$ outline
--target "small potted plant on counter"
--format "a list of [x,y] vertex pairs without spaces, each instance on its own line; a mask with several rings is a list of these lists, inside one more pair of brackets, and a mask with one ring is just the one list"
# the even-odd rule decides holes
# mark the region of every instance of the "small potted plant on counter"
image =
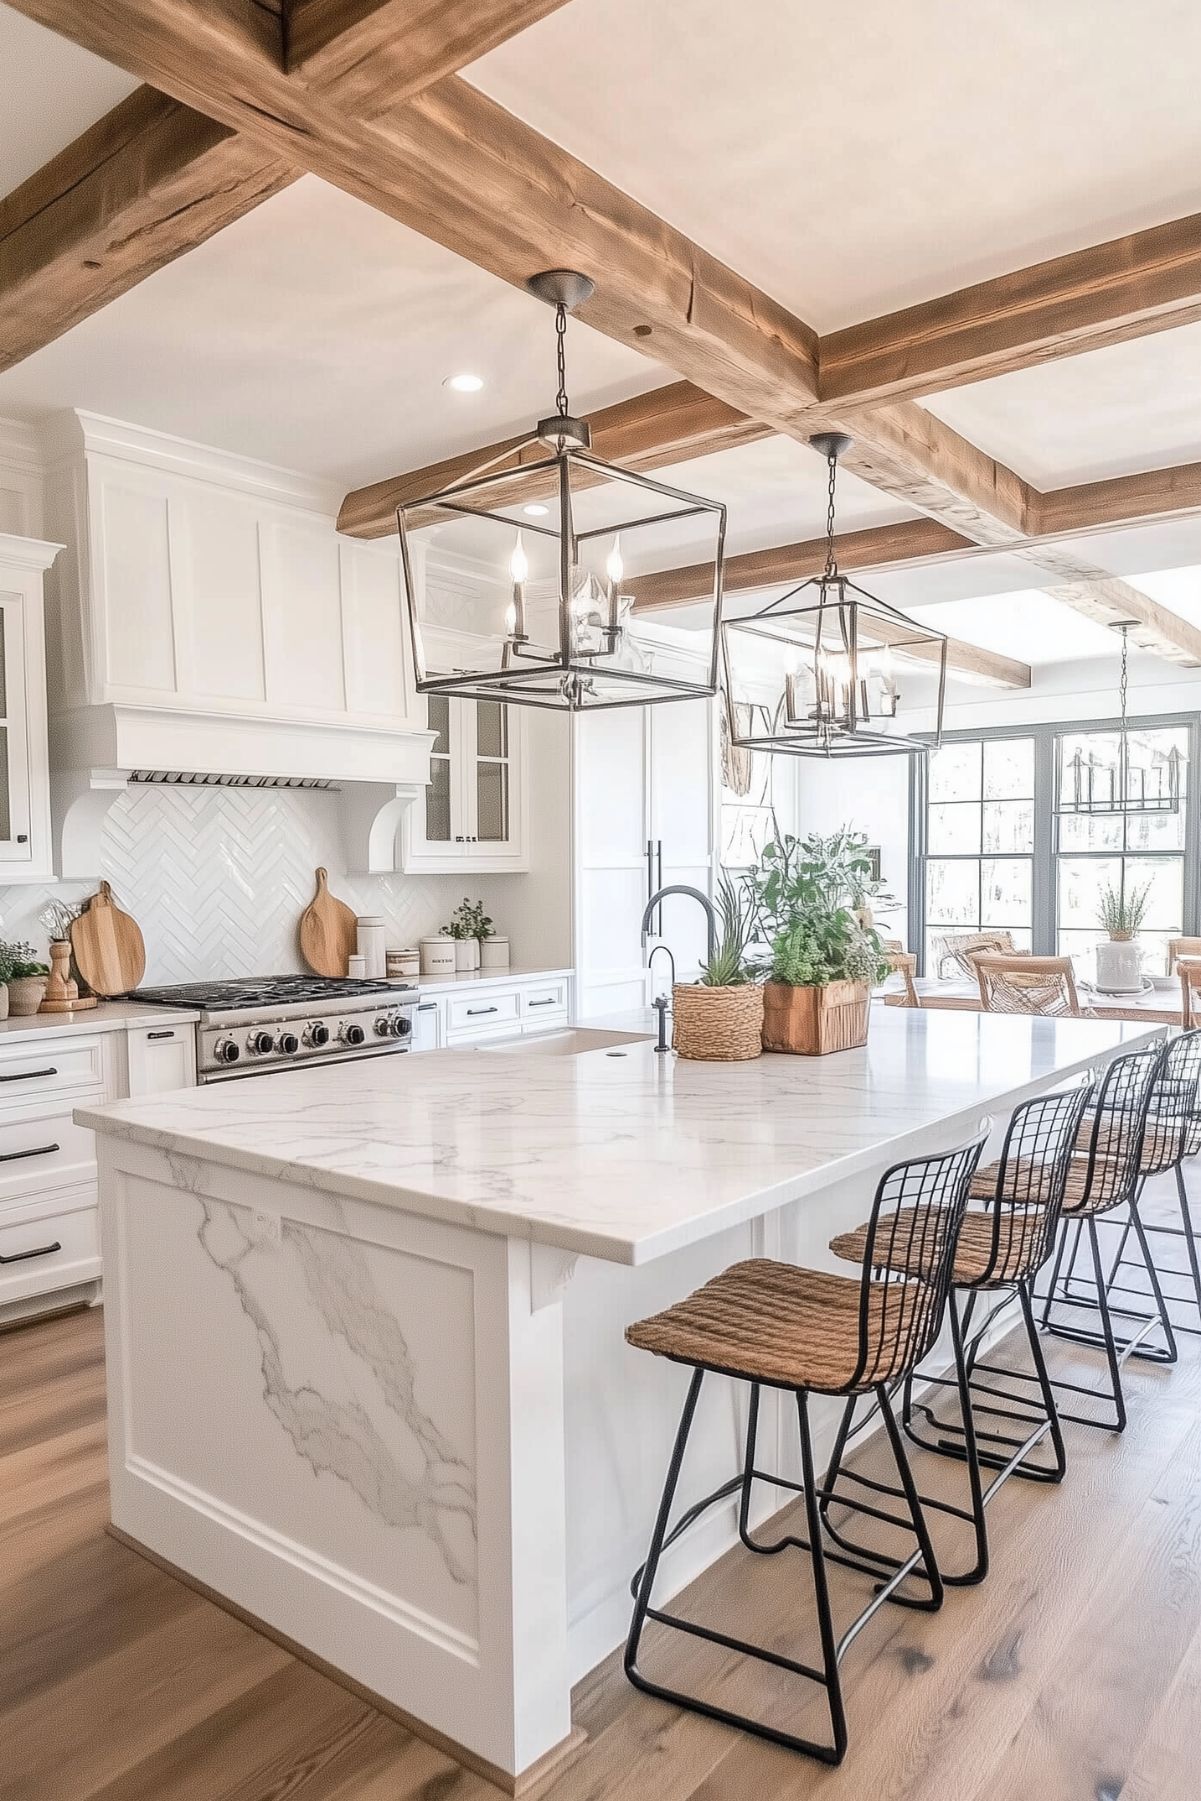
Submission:
[[720,925],[714,950],[703,965],[697,984],[676,984],[673,988],[673,1046],[682,1059],[716,1061],[749,1060],[762,1054],[763,989],[746,955],[754,935],[757,907],[754,893],[746,882],[736,882],[724,872],[719,882],[717,904]]
[[1149,883],[1127,889],[1123,883],[1106,885],[1100,896],[1099,921],[1108,936],[1108,942],[1099,942],[1095,947],[1096,984],[1101,993],[1138,993],[1143,985],[1140,950],[1135,940],[1147,911],[1151,887]]
[[482,904],[465,897],[463,902],[457,907],[444,931],[455,941],[456,972],[469,973],[479,970],[481,963],[481,940],[492,932],[492,921],[484,913]]
[[771,952],[764,1002],[763,1048],[805,1055],[822,1055],[863,1045],[867,1041],[871,985],[884,979],[888,971],[880,939],[872,926],[863,924],[855,906],[857,866],[866,852],[866,840],[843,831],[828,839],[813,836],[802,843],[788,835],[765,848],[754,882],[759,904],[759,924]]
[[0,968],[6,988],[7,1012],[14,1017],[27,1017],[37,1013],[45,993],[49,972],[48,965],[36,959],[31,945],[24,942],[7,943],[0,940]]

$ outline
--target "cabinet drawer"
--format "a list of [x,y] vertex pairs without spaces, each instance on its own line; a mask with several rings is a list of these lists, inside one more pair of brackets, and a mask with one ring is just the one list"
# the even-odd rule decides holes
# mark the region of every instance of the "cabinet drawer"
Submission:
[[61,1030],[43,1040],[0,1046],[0,1109],[29,1100],[39,1103],[64,1092],[75,1093],[82,1089],[99,1089],[103,1086],[102,1043],[99,1037],[81,1037]]
[[34,1191],[50,1187],[62,1187],[95,1179],[95,1153],[93,1132],[76,1124],[69,1107],[60,1110],[28,1111],[19,1118],[0,1122],[0,1205],[22,1199]]
[[195,1030],[189,1023],[134,1028],[128,1034],[128,1087],[130,1099],[195,1086]]
[[92,1279],[100,1272],[98,1213],[94,1200],[85,1200],[72,1207],[10,1225],[0,1225],[0,1306],[27,1296],[50,1292]]
[[568,986],[566,978],[550,981],[524,990],[521,997],[522,1014],[527,1030],[536,1030],[541,1022],[548,1025],[559,1023],[568,1016]]
[[515,1025],[519,1019],[519,996],[516,990],[481,989],[473,994],[452,995],[448,1001],[447,1032],[458,1034],[473,1031],[490,1031],[501,1025]]

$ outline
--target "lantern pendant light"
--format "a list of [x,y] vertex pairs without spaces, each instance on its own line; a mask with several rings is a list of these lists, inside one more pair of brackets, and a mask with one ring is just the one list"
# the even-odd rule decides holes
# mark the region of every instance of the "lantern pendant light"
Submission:
[[721,621],[730,743],[737,748],[823,757],[925,752],[929,744],[894,727],[899,701],[897,661],[906,661],[937,676],[936,742],[942,738],[947,646],[946,635],[921,625],[853,583],[838,571],[835,532],[837,461],[852,441],[843,434],[823,433],[810,439],[811,446],[826,458],[828,474],[825,565],[821,576],[804,582],[746,617]]
[[1137,621],[1116,621],[1111,627],[1121,635],[1119,691],[1120,715],[1116,761],[1105,761],[1078,748],[1062,769],[1058,814],[1062,816],[1130,816],[1179,813],[1181,802],[1181,754],[1174,745],[1168,753],[1152,752],[1149,768],[1132,760],[1128,720],[1128,638]]
[[[604,460],[592,452],[588,424],[571,412],[566,383],[566,317],[595,291],[591,279],[571,271],[551,271],[532,278],[527,287],[555,310],[558,387],[555,412],[538,423],[532,434],[434,494],[404,503],[397,510],[402,570],[418,691],[576,711],[679,700],[717,693],[726,507]],[[639,574],[700,560],[713,568],[712,586],[681,623],[667,625],[637,610]]]

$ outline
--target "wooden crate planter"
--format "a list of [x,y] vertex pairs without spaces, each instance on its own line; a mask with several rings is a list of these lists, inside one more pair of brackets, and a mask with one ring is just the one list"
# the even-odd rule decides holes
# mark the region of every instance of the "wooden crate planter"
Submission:
[[869,985],[840,980],[821,987],[793,987],[768,982],[764,990],[763,1049],[806,1055],[824,1055],[865,1045],[867,1039],[870,1002]]
[[682,1058],[691,1060],[724,1061],[748,1060],[759,1056],[763,1048],[763,987],[757,983],[731,987],[708,987],[692,985],[674,985],[673,990],[673,1047]]

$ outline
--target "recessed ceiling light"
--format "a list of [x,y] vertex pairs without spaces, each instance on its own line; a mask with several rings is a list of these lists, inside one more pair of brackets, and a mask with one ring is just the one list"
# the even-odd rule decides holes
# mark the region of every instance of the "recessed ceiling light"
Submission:
[[468,372],[462,372],[447,377],[443,382],[443,386],[459,393],[474,393],[480,391],[484,385],[484,379],[479,375]]
[[541,504],[533,503],[523,507],[523,511],[526,516],[533,517],[539,517],[546,516],[549,510],[547,506]]

